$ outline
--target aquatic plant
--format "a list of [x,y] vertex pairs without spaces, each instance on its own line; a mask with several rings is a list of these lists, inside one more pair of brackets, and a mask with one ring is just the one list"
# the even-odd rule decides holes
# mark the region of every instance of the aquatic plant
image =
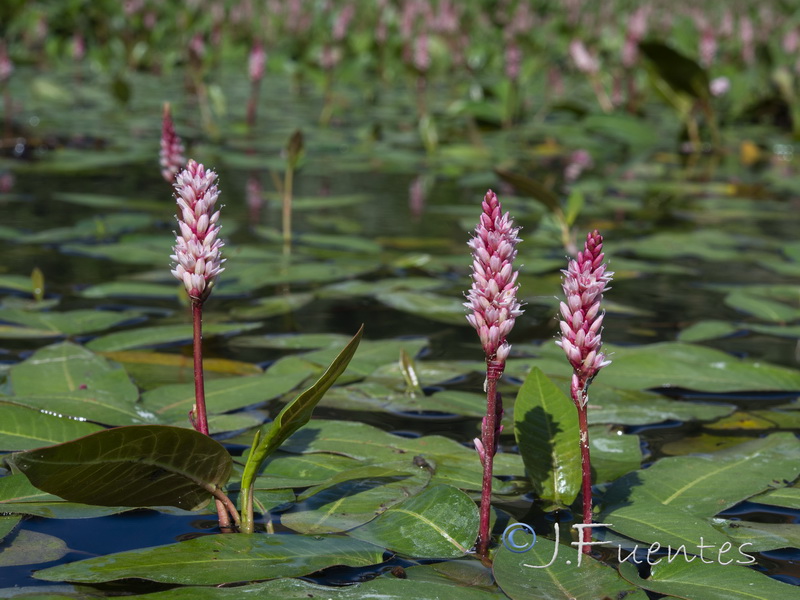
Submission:
[[[592,522],[592,496],[591,469],[587,412],[589,385],[600,370],[611,362],[601,351],[601,337],[604,314],[601,310],[601,301],[614,272],[607,271],[602,250],[603,238],[596,230],[588,234],[583,251],[578,253],[577,259],[570,260],[561,285],[567,301],[559,303],[562,319],[560,323],[561,339],[556,342],[564,351],[573,369],[570,390],[572,399],[578,411],[580,435],[583,513],[583,521],[586,526]],[[587,527],[581,531],[584,543],[590,541],[591,533]],[[590,547],[584,544],[583,551],[588,554]]]
[[159,156],[162,176],[168,183],[173,183],[178,172],[183,168],[186,163],[184,154],[185,150],[182,142],[176,131],[172,117],[170,103],[164,103],[162,117],[162,130]]
[[508,213],[503,214],[501,206],[494,191],[488,190],[482,203],[483,212],[469,245],[472,249],[472,284],[464,304],[471,312],[467,316],[467,320],[477,331],[484,351],[487,365],[485,387],[487,398],[487,412],[482,422],[481,437],[474,440],[483,468],[483,482],[481,498],[479,533],[476,552],[484,558],[488,557],[493,461],[497,448],[498,439],[503,427],[500,422],[503,414],[502,400],[497,390],[497,384],[504,370],[511,346],[506,339],[513,327],[516,319],[523,312],[516,297],[518,272],[513,270],[512,263],[517,254],[518,230]]

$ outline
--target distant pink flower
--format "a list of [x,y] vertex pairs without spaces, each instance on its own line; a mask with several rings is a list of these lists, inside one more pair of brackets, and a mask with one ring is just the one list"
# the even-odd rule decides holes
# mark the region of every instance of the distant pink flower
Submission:
[[169,103],[165,103],[163,111],[162,122],[162,132],[160,144],[160,164],[162,168],[161,174],[167,182],[172,183],[177,173],[185,165],[184,147],[178,134],[176,133],[172,117]]
[[569,44],[569,53],[578,70],[587,74],[596,74],[599,70],[599,63],[596,57],[589,53],[589,52],[581,40],[575,39]]
[[800,31],[796,28],[791,28],[784,36],[782,42],[783,51],[787,54],[794,54],[800,46]]
[[79,32],[74,32],[72,39],[72,57],[74,61],[79,62],[84,58],[85,54],[85,41],[83,37]]
[[711,26],[707,26],[702,31],[699,46],[699,54],[700,64],[705,67],[709,67],[713,63],[716,56],[717,48],[717,43],[714,30]]
[[221,253],[223,243],[218,237],[220,228],[217,224],[221,212],[214,210],[219,193],[216,183],[217,176],[214,171],[205,169],[203,165],[190,160],[183,171],[178,174],[174,185],[179,212],[176,217],[180,228],[180,235],[176,235],[176,241],[171,258],[176,263],[172,273],[176,278],[183,282],[189,296],[196,302],[202,302],[207,298],[218,275],[223,271]]
[[263,78],[264,74],[267,56],[263,46],[260,42],[255,42],[250,51],[248,61],[248,71],[251,82],[258,82]]
[[522,314],[521,306],[516,297],[518,272],[512,270],[512,263],[517,253],[516,246],[519,242],[518,231],[508,213],[502,214],[500,204],[494,192],[489,189],[482,204],[483,212],[473,238],[468,242],[473,252],[472,276],[473,282],[464,305],[472,311],[466,318],[478,332],[487,360],[504,363],[510,352],[510,346],[506,339],[514,325],[516,318]]
[[424,73],[430,68],[430,57],[428,45],[428,35],[423,33],[416,38],[414,42],[413,62],[415,67],[420,71]]
[[752,21],[746,16],[740,17],[739,28],[740,40],[742,44],[742,58],[746,64],[752,64],[755,59],[755,46],[754,48],[755,32]]
[[14,69],[13,63],[8,55],[5,43],[0,42],[0,83],[7,81],[10,77]]
[[564,170],[564,177],[566,181],[571,182],[575,181],[585,169],[592,168],[594,164],[591,154],[583,148],[575,151],[569,156],[568,163]]
[[347,4],[340,12],[334,22],[332,30],[332,37],[334,41],[340,41],[344,39],[347,33],[348,28],[355,14],[355,6],[352,4]]
[[508,78],[515,81],[519,78],[522,56],[519,46],[514,42],[512,41],[507,43],[505,49],[505,73]]
[[607,289],[613,273],[607,272],[602,251],[603,237],[595,230],[587,236],[584,250],[578,253],[577,259],[569,261],[567,270],[562,271],[564,275],[562,286],[567,301],[559,303],[562,319],[560,323],[561,339],[556,342],[564,351],[574,371],[571,385],[572,399],[580,398],[584,408],[588,400],[586,389],[599,370],[611,363],[600,350],[602,325],[604,314],[600,312],[600,304],[604,293]]
[[729,91],[730,87],[730,80],[726,77],[722,76],[711,80],[709,85],[710,91],[713,96],[719,96],[723,95]]

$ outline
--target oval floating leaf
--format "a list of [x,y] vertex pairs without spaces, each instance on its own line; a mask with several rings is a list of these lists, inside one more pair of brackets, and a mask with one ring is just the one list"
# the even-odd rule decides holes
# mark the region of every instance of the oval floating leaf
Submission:
[[103,429],[99,426],[91,423],[78,421],[36,409],[7,402],[0,402],[0,450],[25,450],[39,447],[48,444],[57,444]]
[[[144,327],[128,331],[115,332],[96,338],[88,343],[85,347],[97,352],[112,352],[180,342],[189,342],[192,338],[192,324],[184,325],[170,325],[158,327]],[[203,334],[204,338],[220,335],[227,335],[255,329],[261,326],[261,323],[209,323],[203,325]]]
[[227,481],[231,468],[231,458],[223,446],[207,436],[192,430],[160,425],[143,425],[104,430],[64,444],[14,454],[6,460],[27,476],[36,487],[70,501],[105,506],[172,506],[189,510],[200,508],[210,501],[212,491],[220,487]]
[[4,547],[0,548],[0,567],[16,566],[38,564],[58,560],[67,554],[69,550],[65,542],[57,537],[42,533],[23,529],[16,532],[16,534],[4,540]]
[[[703,563],[698,559],[691,562],[677,560],[671,563],[662,561],[652,567],[650,579],[643,579],[639,577],[636,567],[628,562],[620,566],[621,575],[634,584],[654,592],[694,600],[774,600],[778,598],[782,600],[800,600],[800,588],[782,583],[754,570],[733,564]],[[748,562],[747,557],[743,557],[734,550],[730,555],[724,557],[723,561]]]
[[455,488],[445,485],[437,485],[388,509],[372,521],[350,532],[352,537],[383,546],[395,552],[415,558],[453,558],[465,555],[474,544],[478,533],[479,515],[477,506],[466,494]]
[[298,577],[335,565],[363,567],[381,562],[384,550],[371,544],[341,536],[262,535],[223,535],[203,536],[175,544],[125,552],[79,561],[42,570],[35,573],[36,578],[51,581],[69,581],[95,583],[130,578],[138,578],[167,583],[185,585],[211,585],[285,577]]
[[[635,586],[620,578],[615,570],[586,555],[582,556],[578,567],[578,552],[575,548],[560,544],[539,536],[530,551],[514,553],[502,546],[495,555],[493,569],[496,580],[503,591],[514,600],[597,600],[601,598],[618,598],[621,593],[634,590]],[[646,596],[625,595],[625,599],[645,600]]]

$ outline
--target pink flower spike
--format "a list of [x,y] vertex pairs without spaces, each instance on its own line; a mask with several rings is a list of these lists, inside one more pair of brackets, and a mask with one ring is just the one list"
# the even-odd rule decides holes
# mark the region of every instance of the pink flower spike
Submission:
[[602,367],[611,363],[600,351],[601,343],[601,329],[604,313],[600,311],[600,303],[613,274],[606,270],[602,248],[603,238],[596,230],[588,235],[583,252],[579,253],[577,259],[569,261],[567,270],[562,271],[565,275],[562,286],[566,299],[559,307],[563,319],[560,323],[561,337],[555,344],[561,346],[574,370],[573,387],[577,387],[583,406],[588,400],[588,396],[585,392],[588,385]]
[[179,136],[176,133],[171,115],[171,111],[169,103],[164,104],[162,123],[162,132],[160,144],[160,165],[162,169],[161,173],[165,180],[170,183],[175,182],[175,177],[179,170],[182,169],[186,161],[184,154],[184,147]]
[[217,277],[224,269],[221,265],[225,260],[221,258],[221,249],[224,243],[218,238],[219,227],[216,223],[220,212],[213,212],[219,193],[216,183],[217,176],[214,171],[205,169],[202,165],[190,160],[183,171],[177,175],[174,185],[181,214],[177,216],[181,234],[176,236],[176,241],[171,258],[176,264],[171,272],[179,280],[183,282],[188,294],[193,301],[202,303],[208,296]]
[[517,254],[516,247],[519,241],[518,231],[508,213],[502,215],[501,206],[494,192],[490,190],[486,193],[482,206],[484,212],[469,244],[473,251],[473,283],[467,294],[467,302],[463,305],[471,310],[468,320],[478,331],[487,360],[505,361],[510,349],[505,339],[516,319],[523,311],[516,297],[518,272],[512,270],[512,263]]

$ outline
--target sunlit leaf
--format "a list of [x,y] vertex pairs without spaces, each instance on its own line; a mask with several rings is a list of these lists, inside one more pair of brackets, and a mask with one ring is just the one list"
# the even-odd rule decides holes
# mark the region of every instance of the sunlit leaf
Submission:
[[[186,342],[192,340],[192,325],[169,325],[158,327],[143,327],[128,331],[114,332],[94,339],[85,346],[91,350],[98,352],[112,352],[180,342]],[[226,335],[259,328],[261,323],[203,323],[203,339],[218,335]]]
[[515,404],[514,417],[514,434],[533,486],[540,498],[557,506],[568,506],[575,500],[580,487],[581,475],[579,453],[579,435],[577,410],[572,400],[561,392],[538,368],[534,367],[519,390]]
[[[330,566],[341,565],[364,567],[381,562],[384,550],[371,544],[341,536],[259,535],[223,535],[203,536],[175,544],[137,550],[88,559],[37,571],[35,577],[42,580],[94,583],[130,578],[137,578],[182,585],[210,585],[306,575]],[[202,568],[196,568],[202,562]]]
[[633,584],[655,592],[683,598],[710,600],[771,600],[778,598],[785,600],[800,600],[800,589],[773,579],[762,573],[738,565],[754,562],[749,557],[740,555],[735,548],[731,553],[723,557],[723,561],[729,564],[720,564],[715,561],[701,562],[698,558],[693,561],[676,560],[671,563],[664,560],[653,566],[651,576],[647,579],[640,578],[635,566],[625,562],[620,568],[620,573]]
[[473,545],[477,536],[479,516],[476,504],[464,493],[450,486],[440,485],[430,488],[419,494],[389,508],[374,520],[350,532],[350,536],[382,546],[404,555],[419,558],[450,558],[464,555]]
[[91,423],[83,422],[8,402],[0,402],[0,450],[25,450],[39,447],[44,445],[61,443],[102,429],[102,427]]

